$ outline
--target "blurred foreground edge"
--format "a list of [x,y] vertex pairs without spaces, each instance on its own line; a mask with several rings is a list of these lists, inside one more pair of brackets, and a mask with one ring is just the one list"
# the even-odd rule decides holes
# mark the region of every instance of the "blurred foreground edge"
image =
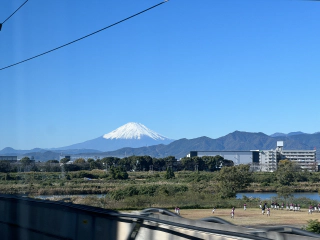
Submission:
[[10,195],[0,195],[0,238],[3,240],[10,240],[14,239],[21,240],[53,240],[57,239],[74,240],[102,240],[157,239],[217,239],[221,240],[226,239],[280,239],[284,240],[307,239],[320,239],[320,235],[288,226],[284,226],[264,228],[247,228],[234,225],[220,218],[212,217],[196,220],[185,219],[176,214],[165,209],[149,208],[134,214],[122,213],[116,211],[58,201],[41,200]]

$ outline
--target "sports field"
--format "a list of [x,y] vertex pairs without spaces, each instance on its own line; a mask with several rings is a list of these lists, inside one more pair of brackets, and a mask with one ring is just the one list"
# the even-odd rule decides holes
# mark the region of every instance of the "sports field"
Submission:
[[299,212],[296,212],[284,210],[271,210],[270,217],[266,216],[266,212],[263,216],[259,208],[253,209],[248,208],[245,210],[239,208],[235,210],[235,216],[233,220],[231,217],[231,209],[215,209],[214,215],[212,212],[212,209],[180,209],[180,215],[185,218],[194,219],[199,219],[212,216],[219,217],[232,223],[237,225],[244,226],[258,226],[285,225],[289,225],[301,228],[306,225],[308,220],[313,219],[318,219],[320,222],[320,213],[314,211],[312,214],[308,214],[308,209],[303,209]]

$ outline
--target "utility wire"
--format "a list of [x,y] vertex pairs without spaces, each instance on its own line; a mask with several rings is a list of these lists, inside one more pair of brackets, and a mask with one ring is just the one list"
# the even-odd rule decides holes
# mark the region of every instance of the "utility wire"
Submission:
[[23,8],[21,7],[29,1],[27,0],[23,3],[23,4],[18,7],[9,17],[6,18],[8,19],[6,19],[1,23],[0,24],[0,31],[2,26],[2,25],[8,20],[21,8]]
[[55,48],[37,55],[19,62],[12,64],[2,68],[0,68],[0,70],[5,70],[3,69],[9,68],[22,63],[33,59],[49,53],[54,51],[72,44],[76,42],[100,32],[128,20],[141,14],[146,12],[163,4],[167,2],[167,0],[164,1],[146,9],[128,17],[124,19],[110,25],[94,32],[89,34],[70,42]]

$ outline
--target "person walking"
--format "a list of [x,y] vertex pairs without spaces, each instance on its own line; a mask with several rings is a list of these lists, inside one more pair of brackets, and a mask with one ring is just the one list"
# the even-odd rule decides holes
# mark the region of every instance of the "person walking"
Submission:
[[270,216],[270,208],[267,208],[267,217]]
[[215,211],[215,208],[213,206],[212,213],[213,215]]
[[244,210],[246,210],[246,206],[247,206],[245,202],[244,204]]
[[263,205],[262,208],[262,215],[264,215],[265,211],[265,205]]
[[313,208],[312,204],[311,206],[310,204],[308,214],[312,214]]
[[233,207],[231,211],[231,218],[234,218],[234,214],[235,208]]

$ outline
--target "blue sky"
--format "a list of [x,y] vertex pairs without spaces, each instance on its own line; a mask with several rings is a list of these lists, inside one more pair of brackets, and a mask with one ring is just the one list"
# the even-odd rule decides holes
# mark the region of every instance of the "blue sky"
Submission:
[[[156,132],[173,139],[190,138],[205,136],[216,138],[237,130],[251,132],[262,132],[267,133],[301,131],[312,133],[319,131],[320,47],[320,2],[292,0],[210,0],[192,1],[171,0],[166,3],[132,19],[64,48],[22,64],[0,71],[1,92],[0,97],[0,149],[7,147],[22,149],[60,147],[96,138],[128,122],[140,122]],[[95,31],[161,2],[152,0],[111,0],[107,1],[97,0],[70,1],[60,0],[49,1],[29,0],[17,13],[4,24],[0,33],[0,68],[39,54]],[[0,10],[0,22],[7,18],[24,0],[3,1]]]

